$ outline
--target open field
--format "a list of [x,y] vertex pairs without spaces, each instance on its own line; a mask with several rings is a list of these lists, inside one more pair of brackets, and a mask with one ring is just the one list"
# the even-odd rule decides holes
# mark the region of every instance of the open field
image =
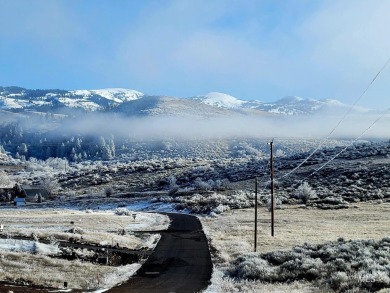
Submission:
[[59,251],[55,240],[68,240],[72,239],[80,240],[84,243],[93,243],[101,245],[116,245],[120,247],[137,250],[142,249],[152,249],[158,242],[160,235],[144,233],[137,235],[132,234],[132,231],[150,231],[167,229],[169,224],[169,218],[165,215],[142,213],[137,212],[134,220],[133,213],[124,209],[120,209],[108,212],[100,212],[67,210],[37,209],[32,210],[24,209],[1,209],[0,222],[5,226],[2,234],[7,235],[11,239],[3,239],[2,244],[3,249],[0,253],[0,280],[12,282],[47,286],[52,287],[61,287],[66,280],[70,288],[86,289],[109,288],[127,280],[142,265],[138,263],[133,263],[122,266],[115,266],[101,265],[83,261],[83,256],[87,257],[94,253],[85,249],[74,249],[71,255],[76,255],[76,260],[68,260],[60,258],[55,254],[41,252],[39,243],[32,244],[32,250],[27,252],[18,250],[18,247],[30,247],[28,241],[12,241],[12,235],[22,235],[48,239],[52,241],[53,251]]
[[[308,244],[319,244],[331,241],[336,241],[341,237],[346,240],[363,239],[373,239],[377,240],[390,236],[390,203],[377,204],[372,202],[354,204],[351,208],[342,210],[323,210],[304,208],[297,206],[289,206],[281,210],[276,210],[275,220],[275,237],[271,237],[270,226],[270,214],[265,208],[260,208],[258,212],[258,233],[257,252],[264,253],[279,250],[289,250],[298,245]],[[201,218],[205,232],[213,247],[217,250],[214,256],[215,271],[213,283],[219,283],[218,288],[225,288],[225,292],[235,292],[235,290],[248,290],[253,293],[261,288],[262,292],[327,292],[311,286],[305,282],[286,284],[269,284],[258,281],[238,281],[222,275],[224,271],[237,256],[254,251],[254,208],[227,212],[215,218]]]
[[[145,231],[166,230],[169,224],[169,220],[167,216],[157,214],[135,213],[135,219],[133,218],[132,213],[128,216],[124,215],[118,215],[113,212],[101,212],[66,210],[52,210],[36,209],[32,210],[22,209],[7,209],[1,210],[0,221],[4,226],[4,234],[31,236],[32,233],[40,238],[46,238],[53,237],[60,240],[69,240],[69,238],[80,240],[81,236],[84,242],[105,245],[114,243],[118,243],[120,247],[131,249],[139,249],[154,241],[148,241],[147,237],[141,238],[131,234],[134,231]],[[123,230],[125,230],[126,235],[121,235]],[[149,239],[155,236],[148,235]]]

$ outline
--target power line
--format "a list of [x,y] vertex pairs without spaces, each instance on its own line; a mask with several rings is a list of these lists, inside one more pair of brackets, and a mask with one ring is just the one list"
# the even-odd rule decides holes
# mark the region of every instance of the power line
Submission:
[[329,139],[329,138],[341,124],[346,118],[357,104],[365,95],[369,89],[379,76],[382,72],[387,66],[390,62],[390,56],[384,65],[383,65],[362,93],[354,102],[349,108],[348,110],[335,126],[319,145],[310,153],[308,157],[307,157],[296,167],[276,180],[280,180],[289,176],[296,171],[312,157],[324,144],[325,141]]
[[357,137],[348,145],[343,148],[340,152],[335,155],[330,159],[319,167],[319,168],[314,171],[309,175],[302,180],[303,181],[308,178],[322,169],[327,165],[330,163],[339,156],[346,150],[351,146],[358,140],[366,133],[380,120],[386,115],[388,110],[390,110],[389,108],[386,112],[385,112],[381,115],[367,128]]

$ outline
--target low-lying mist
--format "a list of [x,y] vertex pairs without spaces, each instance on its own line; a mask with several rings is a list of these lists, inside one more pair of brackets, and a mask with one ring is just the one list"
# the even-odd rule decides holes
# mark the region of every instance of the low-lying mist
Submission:
[[306,137],[311,138],[321,138],[328,137],[331,132],[330,138],[351,139],[356,138],[363,134],[362,138],[389,138],[390,114],[384,115],[380,120],[376,121],[380,115],[376,114],[366,114],[349,116],[340,123],[341,117],[331,116],[290,116],[286,117],[276,116],[261,117],[247,116],[240,116],[206,119],[194,119],[178,117],[163,117],[159,116],[138,118],[131,118],[108,114],[89,114],[89,115],[73,119],[66,119],[61,122],[61,126],[55,131],[59,135],[63,134],[78,135],[101,135],[106,136],[113,135],[117,137],[140,139],[182,139],[186,140],[209,139],[224,139],[244,137],[263,138],[283,137],[290,138]]

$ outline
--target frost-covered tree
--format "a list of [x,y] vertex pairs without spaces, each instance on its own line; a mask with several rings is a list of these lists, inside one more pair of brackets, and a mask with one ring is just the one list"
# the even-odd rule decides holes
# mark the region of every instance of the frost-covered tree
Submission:
[[0,170],[0,188],[9,187],[9,186],[11,183],[11,181],[8,176],[5,172]]
[[105,138],[101,136],[100,135],[98,145],[102,159],[105,160],[111,160],[113,157],[113,152],[112,150],[113,148],[115,153],[115,148],[113,140],[109,140],[106,142]]
[[21,156],[22,155],[26,156],[28,151],[28,148],[26,144],[24,143],[22,143],[18,148],[18,152]]

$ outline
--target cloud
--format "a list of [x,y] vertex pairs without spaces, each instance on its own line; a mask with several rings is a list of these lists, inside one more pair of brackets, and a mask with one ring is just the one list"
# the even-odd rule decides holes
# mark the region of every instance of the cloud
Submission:
[[[172,1],[163,10],[151,11],[141,22],[123,41],[118,52],[118,60],[123,60],[127,67],[123,72],[128,74],[129,78],[140,81],[151,88],[157,84],[179,88],[183,85],[192,89],[194,95],[197,87],[201,93],[205,86],[212,90],[226,91],[232,94],[238,93],[239,98],[265,98],[270,95],[274,97],[292,94],[316,98],[333,97],[350,102],[357,97],[387,59],[390,46],[390,41],[386,37],[390,32],[388,13],[390,6],[389,1],[375,0],[373,2],[361,1],[319,1],[317,6],[309,11],[303,12],[294,19],[294,11],[288,12],[281,3],[274,14],[273,27],[263,21],[267,12],[263,6],[255,5],[250,0],[233,15],[231,6],[223,9],[224,5],[217,1],[209,6],[202,1]],[[242,14],[242,19],[234,19],[238,13]]]
[[[140,4],[113,4],[109,1],[87,1],[76,5],[71,1],[38,1],[5,0],[0,3],[3,14],[0,20],[0,35],[11,48],[23,47],[31,59],[51,56],[46,65],[60,68],[57,72],[67,72],[66,78],[57,77],[56,87],[62,83],[77,84],[77,88],[100,87],[130,87],[147,93],[183,96],[193,96],[204,92],[217,91],[225,92],[242,99],[257,99],[269,101],[288,95],[296,95],[308,98],[335,98],[351,104],[384,63],[390,50],[390,19],[388,15],[390,4],[388,0],[304,1],[265,1],[247,0],[243,1],[199,0],[144,1]],[[390,76],[390,70],[384,72],[363,102],[366,106],[377,107],[386,101],[389,89],[386,81]],[[23,68],[23,58],[19,61],[16,53],[14,59],[8,63],[10,68]],[[29,69],[39,76],[43,61],[30,63],[38,68]],[[52,80],[45,71],[41,79]]]
[[[321,9],[310,15],[296,31],[302,40],[306,39],[305,44],[307,56],[316,72],[321,73],[320,77],[325,78],[324,82],[337,89],[330,92],[356,97],[357,93],[362,91],[390,56],[390,39],[386,37],[390,34],[390,20],[389,16],[390,2],[381,0],[368,1],[335,1],[325,2]],[[388,78],[390,75],[385,73]]]

